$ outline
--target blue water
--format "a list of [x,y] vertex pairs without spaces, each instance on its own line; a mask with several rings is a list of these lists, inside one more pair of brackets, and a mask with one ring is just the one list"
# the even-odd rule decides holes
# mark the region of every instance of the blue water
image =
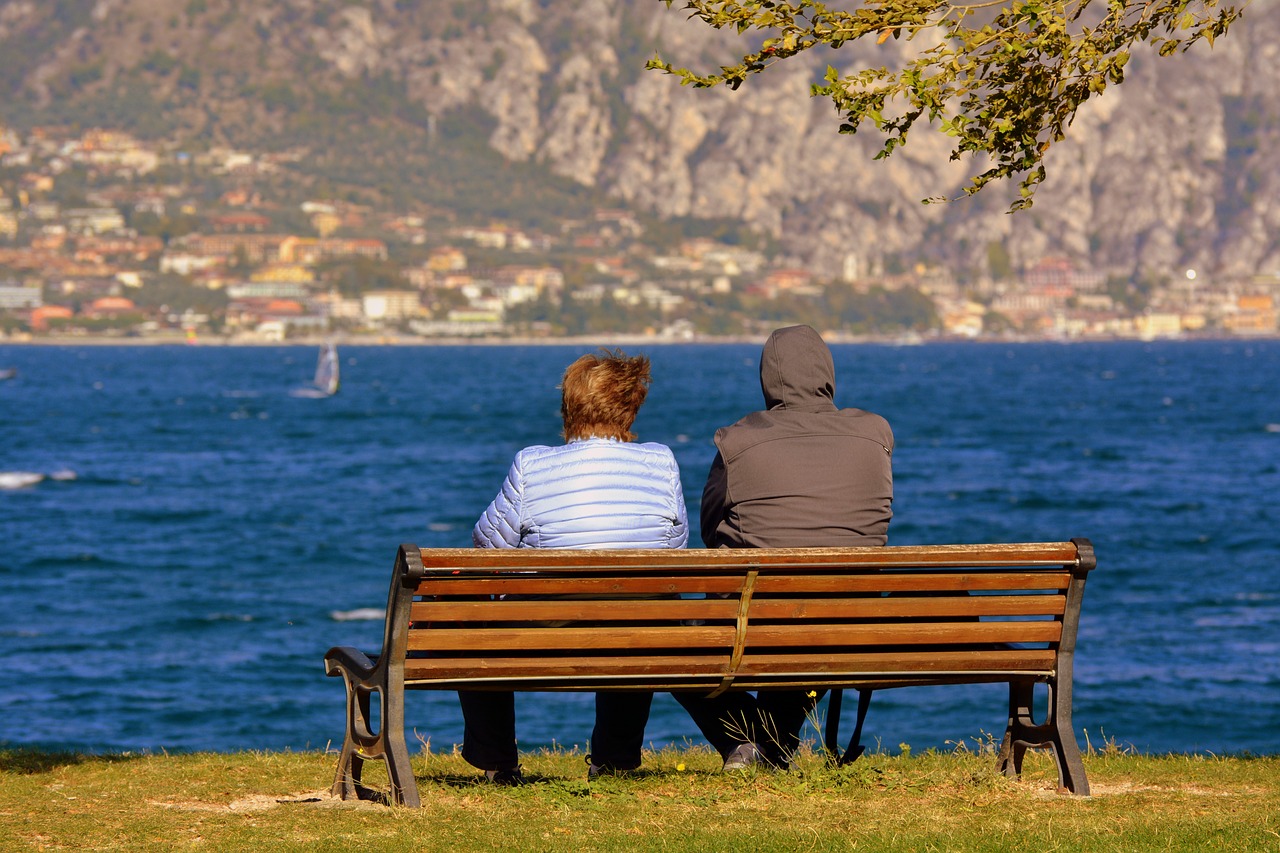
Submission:
[[[323,676],[322,655],[333,644],[377,648],[381,625],[360,610],[383,606],[396,545],[467,546],[471,525],[494,494],[517,448],[559,440],[557,377],[588,346],[344,348],[342,392],[329,400],[296,399],[287,392],[310,378],[316,353],[309,348],[0,347],[0,367],[18,367],[18,378],[0,382],[0,591],[0,744],[92,751],[321,748],[342,740],[342,683]],[[1280,753],[1280,396],[1280,340],[1238,342],[883,346],[837,346],[838,402],[878,411],[896,430],[894,544],[1093,539],[1100,561],[1086,592],[1076,667],[1074,719],[1082,744],[1110,741],[1145,752]],[[670,444],[679,459],[693,525],[714,429],[759,406],[756,345],[650,346],[655,383],[636,428],[642,438]],[[970,744],[1002,732],[1006,699],[1001,688],[913,689],[876,694],[865,740],[888,750]],[[536,694],[519,698],[521,748],[582,743],[589,731],[590,696]],[[407,702],[410,733],[445,751],[461,738],[460,716],[452,694],[413,693]],[[656,744],[699,740],[696,730],[669,696],[659,696],[647,735]]]

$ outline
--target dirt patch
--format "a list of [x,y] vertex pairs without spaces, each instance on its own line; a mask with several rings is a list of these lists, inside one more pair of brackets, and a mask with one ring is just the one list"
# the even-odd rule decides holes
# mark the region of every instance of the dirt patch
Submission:
[[[1160,785],[1136,783],[1132,782],[1104,783],[1090,782],[1090,794],[1091,798],[1146,793],[1165,793],[1212,797],[1224,797],[1235,796],[1240,792],[1210,789],[1194,785]],[[1052,787],[1046,787],[1036,792],[1043,796],[1067,795],[1065,791],[1059,791]]]
[[294,805],[303,805],[327,808],[356,808],[379,809],[386,807],[375,802],[363,800],[342,800],[326,790],[299,793],[284,796],[252,795],[243,797],[226,804],[191,800],[171,802],[149,801],[149,805],[184,811],[230,813],[251,813],[265,811],[281,806]]

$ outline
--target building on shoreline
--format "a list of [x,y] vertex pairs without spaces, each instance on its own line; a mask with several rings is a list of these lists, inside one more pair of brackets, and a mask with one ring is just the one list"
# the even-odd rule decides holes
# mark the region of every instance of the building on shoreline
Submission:
[[[1005,263],[1001,276],[922,263],[890,265],[873,253],[848,251],[840,278],[823,277],[799,260],[702,236],[650,241],[640,220],[625,210],[603,209],[545,233],[499,220],[462,224],[431,210],[379,210],[333,199],[275,199],[268,177],[289,168],[289,160],[219,148],[191,158],[114,130],[43,130],[27,139],[4,129],[0,163],[16,177],[0,194],[0,335],[41,337],[110,335],[133,339],[193,333],[202,338],[302,339],[318,334],[418,338],[538,339],[589,334],[593,330],[681,339],[733,339],[784,322],[809,322],[851,339],[1072,339],[1106,337],[1276,336],[1280,274],[1218,280],[1210,273],[1173,271],[1142,281],[1090,267],[1083,259],[1048,253],[1020,271]],[[88,190],[64,189],[70,170],[93,168],[96,182]],[[127,300],[133,309],[106,310],[102,299]]]

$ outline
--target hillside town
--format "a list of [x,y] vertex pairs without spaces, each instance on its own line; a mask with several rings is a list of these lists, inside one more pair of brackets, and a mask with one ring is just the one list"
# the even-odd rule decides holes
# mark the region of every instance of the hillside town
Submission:
[[607,333],[685,340],[753,335],[784,322],[810,322],[837,338],[909,340],[1158,338],[1276,335],[1280,271],[1243,280],[1216,280],[1211,271],[1170,270],[1135,281],[1090,268],[1084,259],[1050,255],[1017,270],[995,249],[985,270],[950,270],[915,259],[885,258],[850,250],[839,276],[821,275],[762,239],[664,232],[625,209],[599,207],[576,219],[534,225],[499,220],[471,221],[424,204],[421,210],[386,210],[350,191],[300,192],[293,176],[306,151],[259,153],[217,147],[195,153],[112,130],[40,128],[24,133],[0,125],[0,342],[33,342],[93,337],[137,341],[260,343],[347,336],[396,341],[533,339]]

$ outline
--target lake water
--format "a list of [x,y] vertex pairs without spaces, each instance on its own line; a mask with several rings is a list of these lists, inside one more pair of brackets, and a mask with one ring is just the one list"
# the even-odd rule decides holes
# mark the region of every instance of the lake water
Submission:
[[[305,749],[341,743],[343,728],[342,682],[323,676],[322,655],[333,644],[376,648],[396,545],[468,546],[470,527],[496,491],[516,449],[559,440],[557,378],[587,346],[344,347],[342,390],[331,399],[295,399],[288,392],[310,378],[316,353],[310,348],[0,346],[0,366],[19,370],[0,387],[0,652],[7,672],[0,686],[1,744],[87,751]],[[1076,665],[1074,720],[1082,745],[1112,741],[1145,752],[1280,753],[1280,340],[1174,343],[835,345],[838,402],[887,416],[896,433],[894,544],[1093,539],[1099,562],[1086,591]],[[694,537],[702,482],[713,455],[711,432],[760,405],[756,345],[633,346],[653,359],[654,385],[636,428],[642,439],[670,444],[681,466]],[[1005,721],[1005,690],[989,685],[958,689],[925,688],[877,693],[864,734],[872,747],[925,749],[998,737]],[[590,696],[537,694],[518,697],[521,748],[583,743],[590,729]],[[406,716],[411,733],[445,750],[461,738],[460,714],[452,694],[410,693]],[[654,744],[701,742],[697,730],[669,696],[658,696],[647,735]]]

